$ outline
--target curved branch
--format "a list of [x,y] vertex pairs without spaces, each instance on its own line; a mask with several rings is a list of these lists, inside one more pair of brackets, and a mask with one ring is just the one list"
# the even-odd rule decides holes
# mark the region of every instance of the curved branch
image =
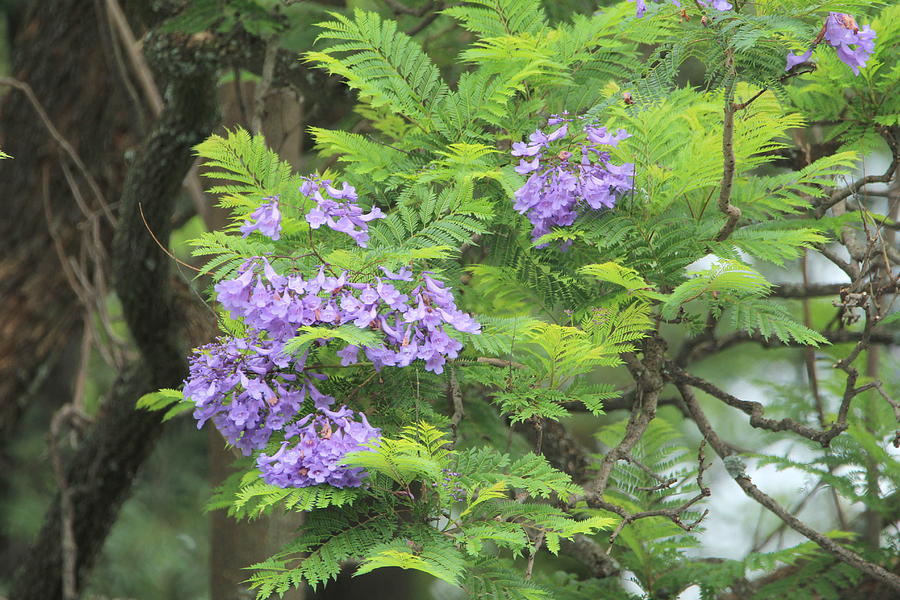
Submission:
[[764,406],[758,402],[742,400],[722,390],[710,382],[686,372],[670,361],[668,375],[676,385],[689,386],[699,389],[730,406],[739,410],[750,416],[750,425],[756,428],[772,431],[791,431],[807,439],[817,442],[826,447],[830,444],[832,439],[847,429],[846,419],[840,419],[827,430],[821,431],[788,418],[777,420],[764,417]]
[[[744,471],[731,468],[728,473],[747,495],[776,515],[790,527],[849,565],[862,571],[886,583],[900,592],[900,577],[878,565],[867,560],[855,552],[842,546],[835,541],[814,530],[790,513],[756,486]],[[704,438],[723,460],[734,454],[715,432],[712,426],[701,409],[693,392],[684,381],[676,384],[690,412],[694,421]]]
[[856,180],[846,187],[834,190],[828,198],[817,204],[815,211],[815,218],[823,217],[827,210],[844,200],[857,193],[865,186],[874,183],[886,183],[892,180],[900,163],[900,153],[893,129],[885,127],[881,131],[882,136],[891,150],[892,160],[885,172],[880,175],[867,175]]

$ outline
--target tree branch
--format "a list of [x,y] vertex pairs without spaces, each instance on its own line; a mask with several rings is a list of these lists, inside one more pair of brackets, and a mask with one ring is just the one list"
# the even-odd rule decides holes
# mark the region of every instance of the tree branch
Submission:
[[892,157],[891,162],[883,174],[879,175],[867,175],[856,180],[846,187],[833,190],[828,198],[818,203],[815,209],[815,218],[823,217],[827,210],[844,200],[857,193],[864,187],[872,183],[885,183],[890,182],[894,175],[900,162],[900,152],[898,152],[898,145],[893,128],[883,127],[880,132],[883,138],[890,148]]
[[[900,576],[890,572],[879,565],[868,561],[858,554],[842,546],[835,541],[814,530],[791,514],[756,486],[745,472],[731,467],[728,473],[747,495],[779,517],[790,527],[842,561],[886,583],[900,592]],[[732,451],[719,437],[701,409],[693,392],[685,382],[677,382],[676,384],[690,412],[694,421],[704,438],[723,460],[733,455]]]
[[[681,366],[696,362],[716,353],[726,350],[743,343],[755,343],[767,349],[786,348],[804,348],[808,346],[795,342],[785,343],[776,338],[767,338],[757,333],[738,331],[726,335],[720,338],[701,339],[696,338],[686,341],[679,353],[675,363]],[[858,342],[863,339],[864,333],[845,329],[840,330],[820,332],[831,344]],[[898,343],[898,335],[886,332],[872,332],[869,337],[869,342],[873,344],[889,345]]]
[[804,298],[824,296],[835,296],[839,294],[842,288],[846,288],[848,284],[844,283],[812,284],[795,284],[785,283],[783,284],[778,284],[772,288],[771,296],[782,298]]
[[730,406],[739,410],[750,416],[750,425],[756,428],[771,431],[791,431],[803,437],[819,443],[827,448],[833,438],[847,429],[846,419],[840,419],[827,430],[821,431],[788,418],[778,420],[766,418],[764,414],[764,406],[758,402],[742,400],[720,389],[710,382],[685,372],[672,361],[668,365],[668,377],[677,384],[687,385],[701,390]]
[[644,360],[640,361],[628,352],[623,357],[636,384],[636,396],[626,428],[625,434],[619,444],[608,451],[601,462],[596,477],[586,486],[586,498],[590,506],[603,508],[600,504],[616,462],[626,457],[644,433],[651,420],[655,417],[660,393],[664,385],[662,374],[666,347],[665,342],[656,333],[644,340],[643,347]]
[[[736,166],[733,143],[734,127],[734,117],[737,106],[733,103],[734,80],[731,78],[725,92],[725,101],[722,144],[723,164],[723,173],[717,205],[719,209],[725,216],[726,220],[715,239],[720,242],[726,240],[734,231],[741,216],[741,210],[730,203]],[[733,59],[730,48],[726,53],[726,60],[733,71]]]

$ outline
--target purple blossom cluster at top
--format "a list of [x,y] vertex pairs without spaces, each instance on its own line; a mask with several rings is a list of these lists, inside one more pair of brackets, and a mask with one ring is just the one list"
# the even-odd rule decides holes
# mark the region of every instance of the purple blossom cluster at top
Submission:
[[[322,484],[327,484],[340,488],[359,486],[365,473],[362,468],[347,468],[341,462],[346,453],[366,449],[363,444],[378,439],[380,431],[369,424],[364,414],[358,414],[343,405],[336,412],[323,408],[285,427],[285,440],[277,451],[271,455],[263,453],[257,459],[257,465],[266,483],[283,487],[303,487]],[[292,445],[288,440],[298,438]]]
[[251,332],[245,337],[224,337],[215,342],[196,349],[190,360],[190,371],[184,387],[184,396],[195,404],[194,415],[200,428],[210,419],[226,439],[246,455],[257,449],[264,448],[274,431],[283,430],[298,412],[307,396],[312,398],[317,408],[325,409],[335,400],[331,397],[323,394],[314,386],[314,380],[324,379],[324,375],[303,371],[304,360],[293,359],[282,352],[283,342],[263,339],[257,332]]
[[[725,0],[698,0],[699,4],[709,7],[711,4],[714,9],[721,11],[726,11],[733,8],[732,4]],[[636,3],[636,16],[640,18],[644,16],[647,6],[646,0],[634,0]],[[670,0],[676,7],[681,7],[679,0]],[[660,2],[663,0],[652,0],[655,2]]]
[[281,214],[279,208],[279,198],[276,196],[271,198],[266,198],[263,203],[250,216],[251,220],[247,220],[241,228],[243,237],[247,237],[254,231],[258,231],[276,241],[280,239],[280,233],[282,228],[281,221]]
[[302,194],[315,200],[317,206],[306,214],[306,219],[312,229],[317,229],[325,224],[332,229],[346,234],[353,238],[359,246],[365,248],[369,240],[368,222],[377,219],[384,218],[385,214],[375,205],[367,215],[357,203],[356,189],[345,181],[340,189],[332,186],[332,181],[314,176],[305,178],[300,190]]
[[[515,142],[512,147],[512,155],[521,158],[516,172],[530,175],[525,184],[515,192],[515,209],[528,217],[533,226],[532,237],[535,240],[550,232],[552,227],[572,225],[581,212],[588,208],[595,210],[613,207],[619,195],[633,189],[634,164],[615,165],[611,162],[609,152],[601,150],[600,146],[617,146],[620,141],[631,136],[622,128],[614,134],[605,128],[586,124],[581,128],[582,137],[577,132],[570,145],[556,144],[568,137],[575,120],[563,115],[552,115],[547,125],[562,125],[547,135],[539,129],[530,135],[528,142]],[[551,145],[562,146],[561,150],[551,150]]]
[[[425,272],[421,276],[421,282],[407,294],[400,291],[392,282],[413,280],[410,270],[402,269],[397,274],[382,268],[384,277],[377,277],[374,283],[349,282],[346,270],[337,275],[326,275],[322,266],[315,277],[305,279],[299,275],[284,276],[277,274],[265,258],[243,264],[239,277],[217,283],[216,290],[220,303],[235,318],[242,318],[249,326],[278,340],[287,341],[302,326],[335,326],[350,323],[360,328],[383,332],[385,341],[377,346],[361,348],[377,369],[386,366],[407,366],[417,359],[425,360],[425,369],[441,374],[447,358],[455,358],[462,347],[461,343],[449,336],[444,326],[449,325],[461,332],[480,333],[480,325],[470,316],[457,308],[451,290]],[[360,347],[350,345],[338,352],[344,365],[357,362]]]
[[786,72],[801,63],[808,61],[814,49],[822,39],[835,48],[838,58],[853,69],[854,74],[858,76],[860,68],[864,67],[874,51],[874,40],[876,33],[867,25],[860,29],[852,15],[832,12],[826,20],[822,30],[813,42],[812,46],[805,52],[801,54],[787,54]]

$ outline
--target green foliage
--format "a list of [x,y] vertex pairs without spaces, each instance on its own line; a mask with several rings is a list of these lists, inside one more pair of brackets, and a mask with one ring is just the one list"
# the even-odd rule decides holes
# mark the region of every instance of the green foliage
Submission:
[[[280,504],[297,511],[315,508],[299,536],[270,560],[254,565],[251,581],[260,595],[283,591],[304,582],[314,587],[337,576],[341,559],[360,558],[356,576],[384,566],[418,570],[450,583],[466,586],[499,586],[508,576],[508,572],[493,572],[500,581],[490,582],[491,571],[471,570],[469,557],[487,557],[502,549],[518,557],[530,544],[528,535],[542,534],[549,552],[558,553],[560,540],[610,527],[615,520],[600,516],[577,520],[556,506],[540,501],[554,499],[564,502],[580,491],[567,475],[551,467],[544,458],[530,453],[515,460],[489,447],[458,452],[449,448],[445,433],[423,421],[404,428],[396,438],[383,437],[368,450],[346,455],[346,464],[367,469],[373,481],[368,495],[359,490],[335,490],[329,493],[323,486],[288,491],[255,482],[240,486],[229,509],[236,516],[258,515]],[[392,512],[403,509],[427,519],[398,524]],[[453,515],[450,509],[456,505],[459,512],[441,527],[425,524],[437,515]],[[460,488],[459,501],[449,482]]]
[[396,22],[382,19],[375,13],[356,10],[352,19],[338,13],[329,13],[335,20],[318,24],[323,31],[318,38],[335,42],[326,51],[307,53],[306,60],[317,63],[331,73],[344,77],[351,88],[358,90],[360,95],[373,108],[385,107],[402,115],[425,132],[429,131],[429,123],[435,102],[449,92],[437,68],[416,42],[398,30]]
[[667,299],[663,307],[662,314],[664,318],[673,318],[678,310],[686,303],[698,299],[724,296],[723,301],[732,302],[748,297],[761,297],[767,295],[771,286],[758,271],[735,261],[725,260],[717,263],[705,271],[692,272],[695,276],[678,286]]
[[509,36],[520,34],[537,34],[545,25],[545,18],[538,0],[469,0],[461,5],[447,9],[443,12],[459,20],[465,29],[478,34],[483,38]]
[[361,495],[358,489],[340,489],[327,485],[312,486],[304,488],[282,488],[264,483],[253,477],[254,481],[240,488],[228,507],[229,516],[244,518],[259,516],[271,507],[278,505],[284,509],[298,511],[307,511],[326,508],[330,506],[342,506],[350,504]]
[[162,31],[168,33],[176,32],[186,34],[194,34],[204,31],[213,31],[220,34],[227,34],[238,28],[254,35],[265,37],[273,35],[283,29],[282,25],[263,3],[252,0],[195,0],[183,5],[181,12],[167,21],[162,27]]
[[750,297],[735,303],[730,313],[731,324],[737,329],[753,333],[757,332],[764,338],[777,337],[782,343],[789,344],[792,340],[802,345],[817,346],[829,343],[821,334],[795,321],[793,317],[785,307],[766,299],[755,297]]
[[409,541],[395,540],[372,548],[354,575],[361,575],[378,568],[389,567],[396,567],[421,571],[452,584],[456,585],[465,568],[465,560],[452,541],[427,527],[418,527]]
[[179,390],[167,389],[161,389],[157,391],[143,395],[136,403],[136,408],[152,411],[165,411],[162,417],[163,422],[167,421],[174,417],[194,408],[193,403],[185,401],[183,393]]
[[324,509],[313,512],[309,515],[302,532],[283,550],[267,560],[252,566],[254,573],[248,578],[252,588],[257,589],[257,598],[267,598],[273,593],[283,594],[287,590],[304,582],[314,588],[336,578],[341,568],[341,562],[350,559],[362,559],[375,548],[390,541],[397,527],[393,520],[369,516],[359,511],[343,507],[339,509]]
[[[303,216],[312,204],[298,193],[301,178],[258,137],[239,128],[196,146],[221,204],[233,217],[225,231],[205,233],[195,241],[195,255],[209,257],[201,272],[221,280],[251,257],[267,256],[278,273],[326,264],[349,272],[354,283],[382,276],[377,266],[435,271],[450,282],[458,305],[479,318],[481,334],[452,333],[465,347],[440,376],[415,366],[374,370],[365,362],[344,370],[333,350],[316,340],[377,347],[384,335],[349,324],[298,328],[285,350],[296,356],[310,354],[329,376],[322,389],[367,413],[382,430],[380,439],[341,460],[368,473],[363,487],[281,489],[262,483],[248,461],[242,475],[225,483],[211,504],[238,518],[254,518],[279,509],[310,512],[298,535],[277,555],[252,567],[251,583],[261,598],[304,584],[317,588],[352,563],[358,575],[389,566],[426,573],[477,598],[628,598],[615,578],[600,580],[553,572],[562,542],[581,535],[603,544],[622,515],[586,507],[583,487],[530,448],[519,432],[555,421],[587,428],[603,422],[596,441],[611,449],[625,436],[629,421],[605,413],[607,402],[643,385],[638,365],[653,340],[669,345],[714,343],[716,334],[832,350],[810,316],[800,325],[790,303],[771,297],[776,270],[850,233],[861,223],[858,212],[817,216],[814,207],[853,173],[864,153],[884,148],[880,137],[897,124],[896,64],[888,58],[900,38],[900,11],[863,3],[760,0],[727,12],[653,2],[645,19],[634,18],[634,3],[621,2],[584,14],[535,0],[469,0],[445,8],[434,18],[461,43],[444,57],[430,34],[406,35],[399,22],[365,10],[330,12],[304,62],[340,77],[358,98],[354,132],[309,128],[319,154],[343,170],[321,176],[354,184],[364,202],[383,209],[387,217],[371,223],[370,247],[360,248],[324,228],[313,237]],[[674,597],[695,584],[705,599],[740,591],[745,579],[790,566],[792,575],[757,589],[758,599],[786,593],[787,582],[810,597],[856,583],[860,575],[806,543],[729,561],[698,559],[696,529],[704,507],[699,498],[674,519],[663,515],[637,519],[618,530],[610,554],[650,598]],[[630,136],[608,149],[610,161],[635,165],[634,189],[607,211],[581,208],[575,223],[531,240],[527,218],[513,210],[513,196],[525,182],[509,149],[563,110],[598,126],[626,129]],[[626,460],[616,461],[604,498],[629,514],[673,510],[702,492],[696,447],[666,415],[653,417]],[[804,458],[760,455],[760,462],[813,475],[847,500],[889,514],[884,497],[867,500],[872,474],[898,489],[900,473],[887,447],[894,418],[867,400],[864,413],[852,412],[847,434]],[[870,65],[854,80],[823,43],[813,56],[819,68],[785,74],[785,53],[809,45],[827,11],[868,10],[879,35]],[[265,197],[280,197],[284,229],[279,242],[235,231]],[[234,1],[219,20],[212,20],[211,2],[199,2],[174,23],[181,29],[236,27]],[[814,407],[806,396],[779,389],[765,411],[806,422]],[[835,418],[845,380],[823,380],[824,419]],[[171,390],[142,398],[141,408],[182,411]],[[734,103],[733,165],[723,148],[725,102]],[[727,229],[722,198],[742,212],[733,230]],[[264,28],[266,20],[248,7],[241,26]],[[222,317],[223,329],[240,335],[242,325]],[[825,147],[822,157],[806,150],[810,144]],[[826,143],[812,140],[813,124]]]

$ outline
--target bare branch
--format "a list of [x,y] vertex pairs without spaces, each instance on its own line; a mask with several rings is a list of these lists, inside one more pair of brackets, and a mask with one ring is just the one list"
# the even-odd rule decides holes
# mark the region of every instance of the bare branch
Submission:
[[[746,494],[780,518],[790,527],[846,563],[886,583],[900,592],[900,576],[890,572],[882,567],[865,559],[858,554],[842,546],[835,541],[814,530],[794,516],[756,486],[745,472],[733,468],[728,472]],[[734,454],[729,447],[719,438],[700,406],[691,388],[685,382],[677,382],[677,387],[690,411],[694,421],[704,438],[723,460]]]
[[886,183],[891,181],[897,169],[900,158],[898,154],[898,144],[893,132],[889,127],[881,127],[880,132],[891,150],[892,160],[885,172],[880,175],[867,175],[856,180],[846,187],[833,190],[831,194],[827,199],[822,201],[816,206],[815,213],[816,218],[820,218],[832,207],[844,200],[857,193],[867,185],[874,183]]
[[66,424],[75,429],[81,430],[90,422],[89,418],[77,408],[74,403],[68,403],[61,407],[52,417],[48,437],[48,446],[52,465],[58,488],[61,520],[62,592],[63,600],[74,600],[78,597],[77,584],[77,558],[78,550],[74,528],[75,514],[71,489],[68,482],[60,453],[59,445],[63,434],[63,428]]
[[449,382],[449,394],[453,410],[451,421],[451,427],[454,440],[457,438],[459,424],[464,417],[464,410],[463,401],[455,369],[451,368]]
[[[795,348],[805,348],[809,346],[792,341],[785,343],[776,338],[767,338],[757,333],[737,331],[718,338],[706,339],[693,338],[685,343],[679,353],[675,363],[681,366],[696,362],[716,353],[726,350],[743,343],[755,343],[765,348],[770,349],[790,347]],[[834,331],[820,332],[831,344],[858,342],[862,340],[864,333],[845,329]],[[898,336],[889,332],[872,332],[869,337],[869,342],[873,344],[889,345],[898,343]]]
[[791,431],[803,437],[817,442],[826,447],[830,444],[831,440],[847,429],[846,417],[842,420],[841,418],[827,430],[820,431],[789,418],[785,418],[778,420],[765,418],[763,405],[758,402],[742,400],[720,389],[710,382],[685,372],[679,367],[673,363],[669,363],[669,377],[677,384],[687,385],[699,389],[750,416],[750,425],[756,428],[772,431]]
[[640,361],[630,353],[625,353],[623,357],[636,383],[636,396],[626,428],[625,434],[619,444],[609,450],[602,460],[594,480],[585,486],[589,502],[601,500],[616,462],[628,456],[645,431],[650,422],[655,417],[660,393],[664,385],[662,371],[666,346],[662,339],[655,335],[644,340],[644,360]]
[[28,84],[9,77],[0,77],[0,84],[12,87],[22,92],[27,98],[50,135],[76,166],[88,184],[110,224],[116,226],[116,221],[98,184],[74,148],[58,130]]
[[775,297],[784,298],[804,298],[824,296],[835,296],[839,294],[842,288],[847,287],[848,284],[844,283],[814,284],[793,284],[785,283],[776,285],[773,289],[771,295]]
[[[725,100],[722,147],[723,161],[723,172],[718,201],[719,210],[726,216],[726,221],[718,233],[715,239],[720,242],[726,240],[733,232],[741,215],[741,210],[730,203],[736,166],[733,143],[734,127],[734,117],[737,106],[733,101],[734,81],[733,77],[726,88]],[[726,53],[726,62],[733,71],[733,59],[730,48]]]

